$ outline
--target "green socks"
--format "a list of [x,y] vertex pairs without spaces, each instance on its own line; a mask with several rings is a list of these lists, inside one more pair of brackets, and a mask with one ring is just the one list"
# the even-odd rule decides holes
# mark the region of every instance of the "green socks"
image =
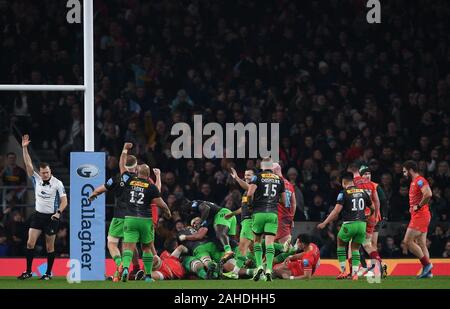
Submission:
[[133,252],[134,251],[125,249],[123,252],[123,259],[122,257],[123,267],[125,268],[129,268],[130,265],[132,260],[133,254]]
[[147,275],[151,275],[153,266],[153,254],[150,252],[143,252],[142,258],[144,266],[145,274]]
[[207,273],[204,268],[200,268],[197,272],[198,273],[196,273],[198,277],[202,279],[206,279],[207,275]]
[[240,268],[244,268],[245,263],[247,259],[244,255],[243,257],[240,253],[238,253],[236,259],[236,266],[238,266]]
[[118,268],[122,262],[122,257],[119,255],[115,256],[114,255],[113,259],[117,267]]
[[273,244],[267,245],[266,243],[266,271],[272,271],[273,262],[275,253],[274,245]]
[[261,243],[254,243],[254,253],[257,267],[261,267],[262,265],[262,258],[263,254],[262,251],[262,247]]
[[352,251],[352,274],[356,274],[358,271],[358,270],[360,263],[360,254],[359,250],[354,250],[356,251]]
[[345,247],[337,247],[337,257],[340,265],[341,271],[341,272],[345,272],[346,266],[346,252]]

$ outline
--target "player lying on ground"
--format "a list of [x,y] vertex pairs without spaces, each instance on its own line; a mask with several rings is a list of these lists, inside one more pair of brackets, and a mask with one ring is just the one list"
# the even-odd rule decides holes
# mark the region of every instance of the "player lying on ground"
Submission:
[[345,189],[339,193],[336,204],[333,210],[325,220],[324,222],[318,225],[319,230],[325,228],[327,224],[336,220],[342,211],[342,219],[343,223],[338,234],[337,243],[337,252],[338,260],[340,265],[341,271],[337,279],[342,279],[347,278],[346,269],[346,246],[351,240],[352,258],[352,280],[358,280],[357,274],[360,262],[360,256],[359,251],[360,247],[364,242],[366,238],[366,218],[365,211],[366,207],[370,207],[370,216],[374,211],[370,197],[364,189],[359,189],[354,185],[352,173],[346,172],[342,177],[342,187]]
[[433,277],[432,271],[433,265],[429,259],[429,252],[426,244],[428,227],[431,219],[431,216],[428,203],[432,197],[432,192],[428,182],[425,178],[419,175],[417,163],[413,161],[406,161],[403,165],[403,175],[411,180],[409,192],[410,211],[411,217],[404,239],[409,251],[415,255],[420,261],[423,267],[421,274],[416,278],[420,279]]
[[122,281],[128,281],[129,268],[133,255],[137,243],[141,243],[143,254],[142,258],[145,272],[145,281],[150,282],[154,280],[151,277],[154,257],[152,249],[154,238],[154,228],[152,218],[151,204],[155,204],[164,211],[164,215],[168,218],[171,216],[170,211],[166,204],[160,196],[160,193],[157,187],[149,181],[150,169],[148,165],[144,164],[137,167],[137,176],[132,177],[124,184],[126,193],[128,196],[128,205],[124,223],[123,266]]
[[[250,249],[245,258],[245,262],[243,267],[233,263],[234,259],[231,260],[224,265],[223,269],[224,271],[223,276],[227,278],[234,279],[253,277],[256,265],[256,261],[252,246],[248,249]],[[284,262],[287,257],[297,253],[298,244],[294,247],[286,248],[285,244],[273,243],[274,247],[275,255],[273,261],[273,265],[275,265]],[[265,251],[265,242],[264,239],[261,243],[262,251]],[[265,280],[264,275],[260,280]],[[263,264],[265,263],[265,259],[263,257]]]
[[182,245],[178,245],[170,254],[168,251],[163,251],[160,256],[156,255],[154,256],[153,265],[152,278],[155,280],[169,280],[182,279],[185,275],[186,271],[181,262],[180,258],[181,254],[188,252],[188,249]]
[[[273,173],[273,161],[269,158],[264,158],[261,163],[261,168],[263,171],[252,178],[247,194],[248,201],[253,207],[253,224],[252,228],[254,235],[254,249],[257,269],[252,280],[258,281],[264,273],[267,281],[272,281],[273,258],[275,253],[273,244],[278,227],[278,203],[282,198],[282,203],[286,204],[286,196],[284,183],[280,177]],[[261,244],[263,234],[265,235],[266,249],[266,269],[264,269],[262,261],[263,255]]]
[[66,193],[62,182],[53,176],[49,164],[41,162],[39,166],[39,174],[34,169],[33,164],[30,156],[28,152],[28,147],[31,142],[28,135],[24,135],[22,139],[23,157],[27,174],[32,180],[35,191],[35,212],[32,214],[28,234],[26,253],[26,271],[21,274],[17,279],[22,280],[27,279],[32,277],[32,264],[34,257],[36,243],[43,231],[44,232],[47,255],[47,268],[46,273],[39,279],[44,280],[51,280],[51,272],[55,257],[55,240],[61,214],[68,205]]
[[309,235],[298,235],[296,243],[298,249],[303,251],[303,252],[288,256],[283,263],[277,264],[274,267],[274,276],[278,278],[295,280],[302,279],[310,279],[320,264],[320,250],[315,244],[311,242]]

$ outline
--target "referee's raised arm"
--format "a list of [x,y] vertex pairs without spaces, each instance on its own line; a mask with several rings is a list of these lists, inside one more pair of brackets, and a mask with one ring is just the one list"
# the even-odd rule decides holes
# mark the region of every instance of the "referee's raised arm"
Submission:
[[27,148],[30,143],[29,135],[24,135],[22,138],[23,157],[26,169],[27,174],[29,177],[33,176],[34,172],[34,170],[31,158],[28,152],[28,148]]

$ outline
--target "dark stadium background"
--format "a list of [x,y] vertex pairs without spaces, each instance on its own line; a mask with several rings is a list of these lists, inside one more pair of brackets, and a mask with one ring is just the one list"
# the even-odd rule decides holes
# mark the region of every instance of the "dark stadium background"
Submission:
[[[317,221],[322,220],[334,203],[339,187],[339,175],[349,162],[357,161],[370,167],[375,181],[380,183],[389,200],[384,215],[388,220],[381,232],[381,257],[409,257],[401,242],[408,219],[408,181],[402,179],[401,164],[405,159],[414,159],[433,188],[432,217],[429,233],[430,255],[434,257],[450,257],[450,163],[449,135],[450,113],[450,7],[449,1],[382,1],[382,24],[371,25],[366,22],[365,0],[300,1],[221,0],[183,1],[95,0],[95,106],[96,150],[107,152],[107,176],[118,173],[117,161],[124,141],[134,142],[134,155],[163,171],[163,195],[176,218],[186,219],[179,209],[182,197],[210,200],[231,209],[239,207],[241,193],[229,175],[229,168],[235,164],[239,172],[258,163],[254,160],[175,160],[170,158],[170,128],[176,121],[190,122],[193,114],[203,114],[205,122],[278,122],[280,126],[280,157],[286,177],[295,183],[298,204],[295,230],[311,233],[321,248],[321,257],[335,257],[335,224],[321,233],[314,229]],[[31,134],[33,159],[51,162],[55,176],[69,186],[68,160],[70,151],[84,150],[82,93],[0,93],[0,256],[24,256],[28,214],[33,210],[31,185],[25,176],[18,138],[23,133]],[[67,24],[65,1],[49,0],[2,0],[0,4],[0,83],[31,84],[82,84],[83,71],[82,26]],[[68,256],[68,214],[57,236],[57,251],[60,256]],[[161,221],[157,231],[157,247],[162,250],[163,240],[173,236],[174,221]],[[7,154],[11,151],[17,154],[18,167],[10,166]],[[5,176],[13,168],[13,178]],[[108,205],[115,201],[109,195]],[[108,206],[108,220],[112,209]]]

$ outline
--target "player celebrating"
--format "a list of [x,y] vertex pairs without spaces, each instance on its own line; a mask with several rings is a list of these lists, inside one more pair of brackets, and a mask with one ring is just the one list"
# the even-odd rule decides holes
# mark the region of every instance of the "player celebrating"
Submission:
[[409,198],[411,219],[406,232],[404,240],[410,252],[414,254],[420,261],[423,267],[421,274],[416,278],[431,278],[433,265],[429,259],[429,253],[426,244],[428,227],[431,219],[431,216],[428,204],[432,196],[432,191],[426,179],[418,174],[418,167],[416,162],[412,161],[406,161],[403,165],[403,172],[404,176],[412,180],[409,191]]
[[[254,251],[256,260],[257,268],[254,275],[253,280],[258,281],[264,272],[267,281],[272,281],[272,274],[273,260],[275,252],[273,244],[278,227],[278,213],[277,206],[281,196],[283,203],[286,203],[286,196],[284,182],[280,177],[273,173],[273,161],[269,158],[264,158],[261,163],[262,172],[252,177],[247,194],[248,201],[253,205],[253,224],[252,228],[254,235]],[[266,271],[262,265],[262,259],[263,255],[261,243],[262,238],[262,234],[265,234],[266,254]]]
[[345,273],[346,265],[346,246],[351,240],[352,258],[352,280],[358,280],[357,274],[360,262],[360,256],[359,249],[366,239],[366,219],[365,210],[368,206],[370,210],[370,215],[373,215],[373,211],[372,202],[368,194],[364,189],[360,189],[356,187],[353,181],[353,174],[346,172],[342,178],[342,187],[345,189],[339,193],[336,204],[333,210],[325,220],[324,222],[318,225],[319,230],[325,228],[327,224],[337,219],[342,211],[342,216],[343,224],[338,234],[337,245],[337,252],[338,260],[340,265],[341,271],[337,279],[343,279],[348,277]]
[[[132,155],[128,155],[128,151],[133,147],[133,143],[125,143],[119,161],[120,174],[118,176],[109,178],[105,184],[100,186],[95,189],[89,198],[90,202],[107,191],[114,191],[117,201],[112,220],[111,221],[108,232],[107,245],[111,256],[116,264],[116,271],[113,276],[113,281],[118,282],[120,278],[122,270],[122,259],[121,252],[118,246],[120,239],[123,239],[123,231],[124,219],[126,212],[128,200],[128,196],[124,192],[124,184],[132,177],[136,175],[137,163],[136,157]],[[130,278],[139,278],[139,275],[143,276],[143,271],[140,270],[138,249],[136,249],[133,255],[133,269],[130,274]],[[153,170],[156,176],[156,182],[155,184],[159,191],[161,190],[161,179],[159,169],[154,168]],[[155,256],[156,250],[152,247],[152,251]],[[155,213],[152,205],[152,216]]]
[[296,280],[303,279],[310,279],[320,264],[320,251],[318,247],[313,243],[311,241],[309,236],[305,234],[306,235],[298,235],[296,243],[299,250],[303,250],[303,252],[287,257],[284,263],[277,264],[274,268],[274,275],[279,278],[286,279]]
[[284,181],[286,196],[286,204],[278,203],[278,228],[275,240],[276,241],[283,244],[289,245],[291,241],[291,231],[293,227],[293,223],[296,210],[296,202],[295,191],[294,187],[287,179],[282,176],[281,166],[277,163],[274,163],[273,171],[277,175]]
[[[116,265],[116,271],[113,276],[113,281],[118,282],[120,277],[121,271],[122,256],[119,247],[119,242],[123,237],[123,232],[124,220],[127,209],[128,197],[125,193],[123,184],[124,184],[135,175],[137,167],[137,160],[135,156],[127,154],[129,149],[131,149],[133,145],[130,143],[125,143],[119,161],[120,175],[108,179],[106,183],[95,189],[89,198],[91,202],[106,191],[113,191],[117,199],[116,205],[114,208],[114,213],[108,231],[107,244],[108,250]],[[140,270],[138,252],[136,249],[133,259],[133,269],[132,274],[136,273]]]
[[145,273],[145,281],[150,282],[155,281],[151,278],[153,263],[153,252],[152,247],[154,239],[154,228],[152,218],[151,204],[153,203],[162,208],[167,218],[171,216],[169,208],[160,196],[160,193],[156,186],[149,181],[150,169],[148,165],[144,164],[137,167],[137,176],[131,178],[124,184],[126,193],[128,197],[128,208],[124,223],[123,266],[122,281],[127,282],[129,271],[128,269],[132,259],[134,249],[139,241],[142,245],[143,255],[142,255]]
[[35,211],[32,215],[28,235],[26,254],[26,271],[21,274],[17,279],[24,280],[32,277],[32,264],[34,256],[36,242],[43,231],[45,234],[45,238],[47,254],[47,268],[46,272],[39,280],[52,280],[51,273],[55,257],[55,240],[61,214],[67,206],[67,197],[62,182],[52,175],[50,167],[47,163],[40,163],[39,168],[39,174],[34,169],[33,164],[30,156],[28,152],[28,146],[31,142],[28,135],[24,135],[22,139],[23,157],[27,174],[32,180],[35,191]]
[[225,218],[228,219],[232,217],[241,214],[241,228],[240,235],[237,258],[237,263],[238,267],[242,268],[244,266],[249,248],[252,243],[254,237],[252,230],[252,222],[251,207],[248,202],[247,196],[247,192],[251,178],[255,175],[255,171],[251,169],[245,171],[244,176],[244,180],[240,179],[237,174],[235,169],[231,167],[231,174],[232,178],[238,182],[242,189],[246,190],[242,196],[241,207],[237,210],[229,214],[225,215]]

